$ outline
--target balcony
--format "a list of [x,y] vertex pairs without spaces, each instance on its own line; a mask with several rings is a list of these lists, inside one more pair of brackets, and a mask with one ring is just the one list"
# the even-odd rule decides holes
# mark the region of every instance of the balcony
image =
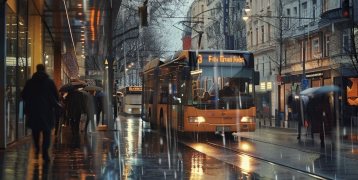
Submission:
[[320,18],[318,22],[318,28],[322,28],[327,26],[333,23],[335,23],[347,21],[347,19],[342,17],[342,12],[341,8],[338,8],[330,10],[326,11],[322,11],[324,12],[320,15]]

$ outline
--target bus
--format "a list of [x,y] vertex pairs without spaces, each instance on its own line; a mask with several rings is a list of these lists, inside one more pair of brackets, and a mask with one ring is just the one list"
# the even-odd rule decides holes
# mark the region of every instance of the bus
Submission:
[[129,87],[120,87],[118,91],[117,91],[119,106],[122,112],[126,113],[127,114],[136,114],[140,115],[141,113],[141,109],[142,91],[142,87],[140,86],[131,86]]
[[158,128],[158,127],[175,129],[182,132],[210,132],[221,133],[226,132],[255,131],[256,123],[255,118],[256,109],[254,104],[255,86],[259,84],[259,72],[254,71],[254,55],[250,52],[222,50],[198,50],[194,51],[187,50],[183,51],[179,51],[172,56],[163,59],[157,58],[147,63],[144,69],[142,80],[143,85],[142,108],[141,119],[150,123],[151,128]]

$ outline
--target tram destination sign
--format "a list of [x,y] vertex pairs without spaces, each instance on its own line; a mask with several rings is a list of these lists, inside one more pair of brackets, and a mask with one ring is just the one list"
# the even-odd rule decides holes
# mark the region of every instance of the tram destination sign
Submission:
[[209,64],[213,63],[228,64],[228,63],[233,64],[240,64],[245,63],[245,61],[244,57],[236,54],[222,54],[224,55],[216,54],[198,54],[198,63],[201,64]]

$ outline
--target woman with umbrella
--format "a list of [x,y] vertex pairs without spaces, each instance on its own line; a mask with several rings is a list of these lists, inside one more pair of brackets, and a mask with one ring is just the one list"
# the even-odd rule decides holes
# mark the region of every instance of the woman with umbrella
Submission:
[[314,88],[310,88],[306,90],[301,92],[301,95],[309,95],[311,96],[308,104],[307,110],[308,108],[308,115],[311,120],[312,124],[311,133],[320,133],[321,147],[325,147],[325,136],[328,135],[332,138],[332,142],[333,144],[332,130],[332,126],[333,120],[332,111],[330,105],[330,93],[335,92],[339,92],[340,88],[336,86],[321,86],[323,87]]

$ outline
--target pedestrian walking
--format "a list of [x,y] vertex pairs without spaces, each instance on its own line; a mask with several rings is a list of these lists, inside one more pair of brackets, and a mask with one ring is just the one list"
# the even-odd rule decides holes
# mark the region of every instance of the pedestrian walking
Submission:
[[106,110],[105,106],[106,102],[105,104],[105,98],[106,94],[104,92],[98,91],[97,91],[95,95],[96,99],[97,104],[98,102],[97,106],[96,110],[97,110],[96,114],[97,126],[98,126],[100,119],[100,113],[102,113],[102,125],[104,125],[104,120],[105,108]]
[[[333,118],[332,117],[332,113],[329,102],[329,97],[325,95],[317,95],[312,97],[308,104],[309,113],[312,118],[312,124],[311,133],[320,133],[321,147],[325,147],[325,136],[328,136],[327,135],[332,137],[332,122]],[[333,138],[332,141],[333,143]]]
[[74,135],[79,133],[79,127],[81,116],[81,114],[85,112],[85,102],[84,97],[82,93],[77,91],[78,90],[69,90],[66,99],[66,103],[68,115],[68,118],[70,122],[71,126],[72,134]]
[[301,128],[304,124],[303,120],[304,114],[303,110],[302,107],[303,109],[303,104],[302,99],[297,96],[292,100],[291,106],[292,112],[295,116],[296,118],[297,116],[298,130],[298,134],[297,139],[300,139],[301,137]]
[[[32,130],[32,134],[36,151],[36,155],[37,159],[40,151],[40,147],[39,143],[40,139],[40,131],[43,135],[42,152],[42,156],[43,160],[47,161],[51,161],[48,151],[50,145],[51,137],[51,131],[55,126],[55,110],[60,107],[58,94],[56,86],[54,82],[45,71],[45,67],[43,64],[39,64],[35,67],[37,68],[37,72],[33,74],[32,78],[27,81],[21,94],[21,98],[25,101],[25,114],[27,115],[26,122],[26,126]],[[59,116],[56,117],[59,118]]]
[[94,95],[94,91],[88,91],[88,93],[84,91],[80,91],[86,96],[84,96],[86,100],[86,104],[87,118],[84,129],[85,133],[87,133],[87,129],[90,122],[91,123],[92,131],[96,130],[95,129],[94,117],[95,109],[95,105],[94,107],[95,102]]

